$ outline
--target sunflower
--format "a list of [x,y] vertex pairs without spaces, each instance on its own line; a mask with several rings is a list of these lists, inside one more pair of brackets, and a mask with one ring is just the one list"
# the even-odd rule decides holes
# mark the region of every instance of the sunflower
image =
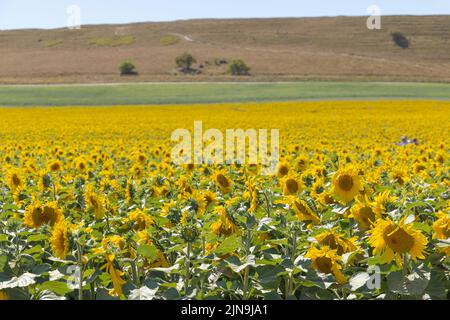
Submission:
[[375,196],[373,204],[374,210],[374,212],[378,215],[379,215],[383,214],[392,210],[396,200],[397,200],[397,197],[393,196],[390,195],[390,192],[391,191],[387,190]]
[[305,256],[306,258],[310,258],[312,262],[312,267],[322,273],[327,274],[332,274],[340,284],[346,283],[347,279],[341,271],[342,267],[340,263],[341,258],[336,252],[336,250],[333,250],[326,246],[319,249],[313,246],[310,248]]
[[286,162],[281,162],[278,166],[276,172],[276,176],[279,178],[281,178],[285,176],[289,173],[289,168],[290,170],[289,164]]
[[357,170],[353,167],[343,168],[338,170],[333,176],[332,180],[333,186],[333,192],[345,203],[352,201],[362,188],[362,186]]
[[69,247],[69,229],[66,222],[63,220],[58,223],[54,226],[51,238],[51,245],[53,253],[57,258],[64,259],[68,255]]
[[212,232],[218,235],[221,235],[228,236],[238,232],[238,227],[230,217],[223,206],[220,206],[215,208],[215,213],[219,215],[219,219],[216,222],[212,223],[211,228]]
[[288,199],[287,204],[288,202],[290,208],[293,209],[296,214],[298,220],[303,221],[309,221],[316,224],[320,223],[320,219],[312,210],[306,202],[293,196],[289,196]]
[[182,193],[192,194],[193,193],[193,189],[190,184],[187,177],[184,175],[180,177],[181,178],[177,181],[177,185],[179,189]]
[[124,238],[118,235],[112,235],[106,237],[102,239],[102,246],[105,250],[109,251],[114,250],[124,250],[126,243]]
[[6,183],[10,190],[13,192],[17,189],[23,187],[24,183],[24,179],[23,179],[21,171],[17,169],[13,168],[14,169],[9,170],[7,174],[6,175]]
[[447,213],[445,213],[442,211],[439,212],[435,214],[438,218],[433,224],[433,231],[434,229],[433,239],[445,239],[443,240],[450,238],[450,215]]
[[294,161],[296,169],[301,172],[305,171],[308,166],[309,161],[307,157],[305,156],[298,156]]
[[406,169],[402,167],[396,167],[394,168],[393,168],[391,173],[390,173],[392,180],[393,180],[398,183],[398,184],[403,185],[408,182],[409,182],[410,178],[408,174]]
[[39,190],[42,192],[49,188],[51,185],[51,178],[49,174],[48,175],[46,171],[40,171],[39,173],[38,182],[39,180],[38,186],[39,184]]
[[350,210],[351,214],[350,216],[358,223],[358,227],[361,231],[365,231],[370,229],[375,222],[377,217],[371,206],[366,202],[360,202],[358,201]]
[[217,197],[215,193],[211,191],[207,190],[206,190],[202,192],[203,197],[206,203],[206,207],[208,207],[212,204],[216,203],[217,201]]
[[88,168],[88,164],[84,157],[80,157],[76,159],[75,158],[74,165],[76,170],[81,173],[85,173]]
[[[433,235],[433,239],[438,239],[445,240],[449,238],[450,238],[450,214],[441,211],[436,214],[438,218],[433,224],[433,228],[434,232]],[[445,255],[450,256],[450,248],[448,245],[447,247],[442,248],[439,250],[445,254]]]
[[283,194],[288,196],[291,195],[295,195],[302,191],[303,187],[303,184],[301,179],[298,175],[291,173],[289,173],[289,174],[283,177],[280,182],[282,188]]
[[315,238],[320,245],[329,247],[331,249],[336,250],[337,255],[343,255],[341,254],[353,252],[358,250],[358,247],[356,243],[356,237],[349,239],[345,239],[342,235],[338,233],[333,229],[328,231],[323,232],[315,236]]
[[196,213],[201,215],[205,213],[207,205],[207,202],[206,202],[203,194],[196,190],[194,190],[193,193],[188,196],[187,199],[188,204],[191,210],[195,211]]
[[64,219],[63,211],[57,207],[57,203],[53,202],[42,205],[39,201],[30,205],[25,209],[24,218],[24,224],[31,228],[38,228],[43,225],[46,224],[53,226]]
[[56,160],[54,161],[49,163],[48,166],[48,170],[52,172],[57,172],[62,170],[63,166],[62,162],[60,160]]
[[154,223],[154,221],[152,217],[148,215],[140,209],[135,209],[128,214],[128,219],[127,217],[126,222],[131,222],[133,225],[133,229],[136,230],[143,230]]
[[219,171],[217,171],[214,175],[214,180],[217,186],[221,189],[223,193],[229,193],[231,190],[232,185],[232,181],[226,176],[223,170]]
[[93,186],[90,185],[86,187],[85,198],[88,209],[89,208],[93,209],[95,214],[95,218],[99,220],[103,218],[105,212],[104,205],[104,201],[105,201],[103,197],[96,194],[94,190]]
[[376,255],[380,255],[384,263],[390,263],[395,258],[397,265],[402,267],[402,254],[409,254],[413,260],[421,259],[425,259],[424,252],[425,248],[428,242],[427,238],[419,231],[414,229],[411,223],[407,224],[404,223],[405,217],[398,223],[389,220],[379,219],[377,220],[368,240],[371,246],[374,248],[373,253]]

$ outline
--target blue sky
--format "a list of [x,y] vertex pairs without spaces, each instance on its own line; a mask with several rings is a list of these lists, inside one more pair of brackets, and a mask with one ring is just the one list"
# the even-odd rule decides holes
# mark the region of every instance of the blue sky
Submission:
[[190,0],[57,0],[0,0],[0,29],[41,28],[51,28],[64,27],[68,18],[66,11],[69,5],[78,5],[81,9],[81,24],[122,23],[148,21],[165,21],[198,18],[228,18],[251,17],[298,17],[321,16],[350,15],[366,15],[367,7],[374,4],[380,6],[382,15],[399,14],[411,14],[415,15],[434,14],[450,14],[450,0],[304,0]]

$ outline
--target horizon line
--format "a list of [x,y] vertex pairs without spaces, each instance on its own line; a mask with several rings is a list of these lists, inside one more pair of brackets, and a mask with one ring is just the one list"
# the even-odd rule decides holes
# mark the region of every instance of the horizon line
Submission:
[[[228,17],[224,18],[220,17],[190,18],[185,19],[163,20],[151,20],[128,22],[123,22],[111,23],[107,22],[103,23],[95,23],[81,24],[81,27],[85,26],[86,27],[105,26],[122,25],[144,24],[159,23],[170,23],[194,21],[209,20],[268,20],[309,19],[332,18],[356,18],[371,17],[368,15],[321,15],[319,16],[295,16],[261,17]],[[450,16],[450,13],[441,14],[393,14],[381,15],[381,17],[417,17]],[[55,30],[66,29],[68,26],[62,26],[58,27],[42,28],[34,27],[4,29],[0,28],[0,32],[7,31],[15,31],[38,30],[44,30],[48,31]]]

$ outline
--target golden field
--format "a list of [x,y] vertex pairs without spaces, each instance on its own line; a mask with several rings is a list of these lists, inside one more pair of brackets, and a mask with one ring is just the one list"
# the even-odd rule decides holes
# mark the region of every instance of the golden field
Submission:
[[[0,299],[402,299],[448,299],[449,282],[450,230],[449,152],[450,148],[450,102],[426,101],[324,101],[306,102],[130,107],[0,108]],[[272,176],[258,175],[258,166],[174,165],[171,161],[171,131],[180,128],[192,130],[194,121],[203,121],[203,127],[224,130],[231,128],[279,129],[281,157],[277,173]],[[398,146],[403,136],[418,142]]]

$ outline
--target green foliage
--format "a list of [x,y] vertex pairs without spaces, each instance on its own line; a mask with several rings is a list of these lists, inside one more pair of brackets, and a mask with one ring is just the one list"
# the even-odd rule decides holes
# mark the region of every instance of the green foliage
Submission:
[[190,54],[188,53],[184,53],[176,58],[175,60],[177,67],[181,69],[183,72],[187,72],[192,71],[192,65],[196,63],[197,62],[195,58]]
[[179,42],[180,41],[179,37],[178,37],[174,35],[164,35],[164,36],[160,38],[160,44],[163,46],[170,46],[175,44]]
[[134,64],[130,61],[124,61],[123,63],[119,65],[120,74],[123,75],[131,75],[136,74],[135,68],[136,68]]
[[249,75],[251,70],[250,68],[243,60],[239,59],[237,60],[233,60],[230,64],[229,69],[229,73],[233,75],[237,75],[240,76],[245,75]]
[[51,48],[62,44],[63,42],[63,40],[58,39],[54,39],[52,40],[48,40],[44,42],[44,47],[47,48]]
[[134,43],[135,41],[135,37],[133,36],[116,36],[112,37],[108,37],[98,38],[92,39],[89,43],[89,44],[98,46],[115,47],[119,46],[130,45]]
[[399,32],[392,32],[391,35],[392,39],[396,45],[403,49],[409,48],[410,44],[410,42],[409,40],[403,33]]

